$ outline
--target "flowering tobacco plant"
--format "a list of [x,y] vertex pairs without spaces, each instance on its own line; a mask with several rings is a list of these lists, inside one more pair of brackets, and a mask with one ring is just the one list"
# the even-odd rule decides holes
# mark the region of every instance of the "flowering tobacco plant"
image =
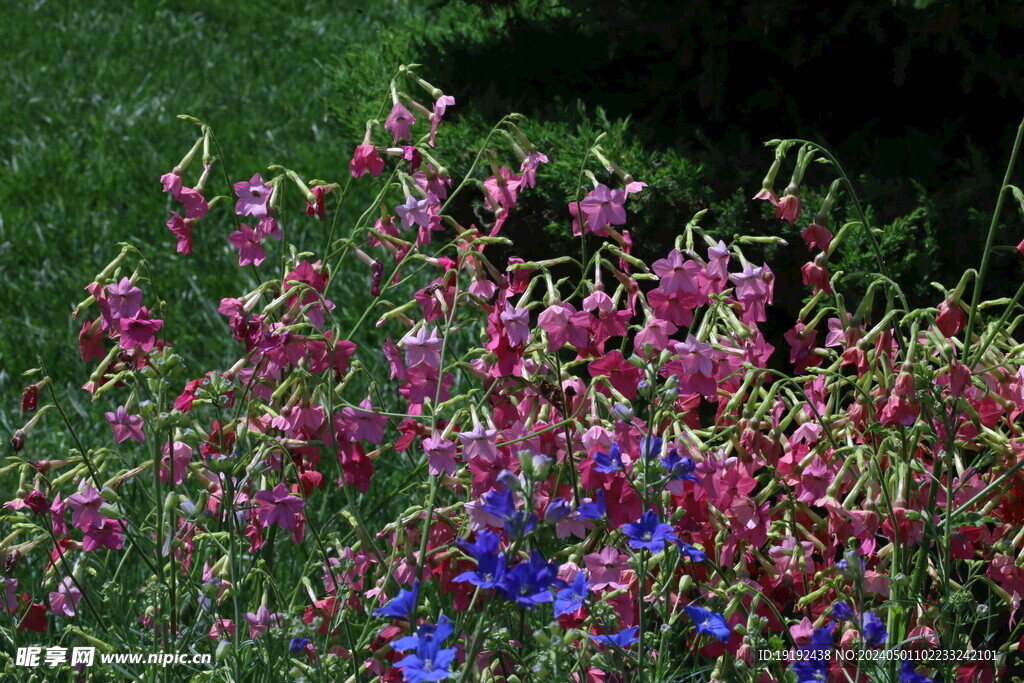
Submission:
[[[1019,647],[1024,482],[1018,418],[1024,411],[1024,378],[1014,337],[1024,287],[1010,300],[978,301],[988,261],[941,296],[935,308],[910,310],[881,259],[856,307],[846,305],[843,274],[829,271],[829,258],[853,229],[873,234],[847,177],[826,150],[806,141],[772,141],[776,157],[757,199],[771,200],[782,229],[803,219],[800,188],[810,162],[823,159],[838,176],[802,237],[814,255],[800,275],[776,273],[744,250],[760,241],[785,246],[782,237],[718,239],[700,226],[701,214],[683,225],[672,249],[649,265],[632,253],[627,199],[645,188],[594,144],[579,175],[593,182],[568,199],[564,227],[581,238],[581,253],[536,261],[500,257],[495,244],[515,254],[501,228],[524,194],[543,181],[544,152],[533,147],[515,114],[500,120],[463,179],[452,178],[443,162],[444,118],[457,100],[402,66],[339,182],[309,181],[288,168],[230,170],[209,126],[185,116],[201,133],[184,159],[160,180],[178,209],[168,224],[181,254],[217,242],[253,284],[218,303],[237,360],[221,368],[191,369],[156,292],[157,267],[129,245],[95,278],[73,316],[82,319],[79,353],[93,368],[83,389],[107,408],[108,443],[84,444],[44,370],[21,399],[27,421],[0,471],[14,493],[4,504],[3,636],[16,645],[46,631],[107,648],[214,652],[214,670],[185,672],[197,680],[677,680],[695,676],[718,681],[995,680]],[[801,277],[809,298],[776,350],[765,335],[777,277]],[[978,652],[973,662],[895,656],[844,660],[826,652],[934,649]],[[46,419],[69,431],[76,447],[62,455],[35,451],[31,432]],[[448,209],[455,195],[477,193],[480,225],[462,225]],[[362,213],[349,204],[353,183],[374,183],[375,199]],[[796,148],[796,169],[780,200],[774,192],[775,176]],[[830,232],[827,219],[843,194],[855,219]],[[204,198],[208,181],[222,176],[225,195]],[[202,170],[192,189],[184,184],[200,149]],[[800,660],[762,655],[790,649],[815,656]]]

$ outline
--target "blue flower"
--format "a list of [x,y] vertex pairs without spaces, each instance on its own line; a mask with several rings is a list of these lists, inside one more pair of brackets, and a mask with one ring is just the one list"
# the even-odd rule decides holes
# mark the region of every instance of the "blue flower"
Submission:
[[623,648],[627,648],[638,641],[637,632],[638,634],[638,627],[632,627],[624,630],[617,634],[609,635],[592,635],[591,639],[598,643],[606,645],[614,645]]
[[552,500],[549,504],[544,515],[545,521],[557,523],[567,518],[571,513],[571,505],[563,498],[559,497]]
[[850,605],[845,602],[838,602],[833,605],[831,613],[833,617],[840,621],[851,621],[854,617],[854,613]]
[[692,473],[695,471],[696,464],[693,458],[689,456],[679,456],[677,449],[672,449],[666,456],[659,459],[668,472],[670,479],[677,480],[687,480],[699,483],[700,480]]
[[554,598],[551,592],[552,587],[563,588],[568,584],[557,578],[558,563],[547,563],[535,549],[529,560],[521,562],[506,573],[496,587],[497,591],[507,599],[532,609],[537,604],[552,602]]
[[705,634],[714,637],[724,643],[728,641],[731,633],[731,629],[724,617],[722,613],[715,613],[695,605],[688,605],[683,608],[695,623],[698,634]]
[[908,659],[904,659],[901,665],[899,683],[934,683],[933,680],[928,678],[922,674],[916,673],[914,662]]
[[886,640],[888,636],[884,624],[878,615],[873,612],[867,612],[862,615],[862,633],[865,644],[869,647],[876,647],[882,645]]
[[559,591],[555,600],[554,609],[554,616],[557,617],[566,614],[574,613],[581,608],[588,594],[590,586],[585,571],[579,571],[575,576],[573,582],[566,588]]
[[828,680],[828,667],[829,661],[824,654],[834,647],[832,636],[835,625],[830,623],[828,627],[815,629],[812,634],[811,644],[800,648],[801,655],[792,667],[793,673],[797,675],[798,683],[822,683]]
[[515,501],[511,490],[506,489],[504,492],[491,491],[485,494],[483,503],[481,507],[484,511],[488,512],[504,520],[509,520],[515,512]]
[[607,511],[605,499],[605,493],[603,489],[598,489],[594,502],[581,504],[578,508],[580,519],[600,519],[607,516]]
[[415,650],[414,654],[409,654],[395,664],[402,672],[407,682],[416,683],[443,680],[452,675],[449,667],[454,660],[456,652],[455,648],[441,649],[441,644],[454,632],[450,621],[443,614],[436,626],[428,623],[421,624],[417,635],[400,638],[392,643],[393,650],[404,652],[410,650]]
[[682,541],[676,540],[676,545],[680,553],[681,554],[696,562],[703,562],[707,560],[707,556],[703,551],[688,543]]
[[453,579],[454,582],[467,582],[484,589],[494,588],[503,578],[506,570],[504,554],[498,552],[499,537],[489,530],[483,530],[478,533],[476,542],[471,544],[461,538],[457,541],[461,548],[477,561],[477,568],[463,573]]
[[510,518],[505,520],[504,527],[510,538],[521,538],[533,529],[536,521],[536,515],[532,513],[528,514],[523,511],[516,511]]
[[374,610],[373,616],[387,616],[398,619],[409,619],[414,609],[417,598],[419,582],[415,581],[411,590],[401,589],[398,595],[383,607]]
[[309,639],[305,638],[300,638],[292,638],[289,644],[289,652],[293,654],[297,654],[305,650],[305,649],[310,643]]
[[663,443],[663,439],[659,437],[645,436],[647,437],[642,438],[640,444],[640,452],[642,457],[647,460],[661,453]]
[[624,465],[621,457],[621,448],[617,442],[611,446],[608,453],[597,451],[593,457],[595,465],[594,469],[599,472],[606,473],[610,473],[624,469]]
[[638,522],[624,524],[622,530],[629,539],[629,546],[635,549],[645,548],[656,553],[663,549],[666,541],[676,541],[671,525],[661,523],[656,513],[652,510],[648,510]]

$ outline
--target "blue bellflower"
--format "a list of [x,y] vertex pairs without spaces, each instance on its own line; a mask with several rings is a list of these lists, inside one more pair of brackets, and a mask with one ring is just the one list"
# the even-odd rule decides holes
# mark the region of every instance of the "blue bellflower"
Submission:
[[680,456],[676,449],[672,449],[665,457],[659,459],[668,472],[669,478],[673,480],[687,480],[698,483],[700,481],[693,473],[697,464],[691,456]]
[[865,644],[869,647],[878,647],[885,643],[888,636],[885,626],[880,617],[875,612],[867,612],[862,615],[862,633]]
[[591,503],[587,503],[581,504],[578,508],[580,519],[600,519],[607,516],[607,510],[604,489],[598,489],[595,497]]
[[554,606],[554,616],[557,617],[567,614],[574,613],[580,609],[588,594],[590,586],[585,572],[579,571],[575,576],[572,583],[568,587],[561,590],[557,593]]
[[545,521],[553,523],[557,523],[569,517],[571,513],[571,505],[563,498],[559,497],[552,500],[549,504],[545,512],[544,517]]
[[683,608],[689,615],[696,625],[697,633],[711,636],[724,643],[729,640],[731,633],[731,629],[724,617],[722,613],[715,613],[701,607],[694,605],[688,605]]
[[443,614],[436,626],[428,623],[421,624],[417,635],[400,638],[392,643],[393,650],[404,652],[410,650],[416,650],[393,665],[401,669],[406,681],[413,683],[422,683],[443,680],[451,676],[450,666],[455,659],[456,648],[441,649],[441,644],[454,632],[450,621]]
[[622,530],[629,539],[629,545],[634,549],[645,548],[655,553],[659,552],[663,549],[666,542],[670,541],[675,542],[677,540],[670,525],[661,523],[656,513],[652,510],[648,510],[638,522],[624,524]]
[[596,471],[608,474],[625,469],[621,456],[621,448],[616,441],[611,447],[607,453],[599,451],[595,453],[593,457]]
[[496,534],[488,530],[483,530],[478,533],[476,542],[471,544],[461,538],[457,541],[460,547],[477,561],[477,568],[463,573],[453,579],[454,582],[468,582],[483,589],[494,588],[503,578],[506,570],[504,554],[498,552],[499,539]]
[[638,631],[638,627],[632,627],[624,630],[617,634],[591,636],[591,639],[600,644],[609,645],[613,645],[624,649],[629,647],[639,640],[637,636]]
[[417,599],[419,585],[419,581],[415,581],[411,590],[401,589],[398,595],[383,607],[374,610],[373,616],[387,616],[398,619],[410,619]]
[[854,618],[854,614],[853,610],[849,604],[845,602],[838,602],[833,605],[831,612],[832,616],[841,622],[844,621],[852,621]]
[[645,461],[660,454],[663,446],[663,439],[659,437],[646,436],[641,439],[640,444],[640,452]]

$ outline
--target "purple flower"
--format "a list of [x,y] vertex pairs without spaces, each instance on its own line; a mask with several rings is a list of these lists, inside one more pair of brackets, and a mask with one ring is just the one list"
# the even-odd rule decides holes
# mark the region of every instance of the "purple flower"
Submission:
[[901,665],[899,683],[934,683],[933,680],[928,678],[922,674],[916,673],[913,661],[909,659],[904,659]]
[[699,483],[699,479],[692,473],[695,471],[696,464],[694,460],[691,456],[679,456],[677,449],[673,449],[664,457],[660,458],[662,465],[667,469],[670,479],[675,480],[687,480]]
[[845,602],[838,602],[833,605],[831,612],[833,617],[840,621],[851,621],[854,617],[854,613],[850,605]]
[[143,423],[143,418],[138,415],[129,414],[123,405],[117,407],[116,412],[106,412],[105,417],[111,425],[115,442],[120,443],[130,438],[135,440],[140,443],[144,443],[145,437],[142,429]]
[[605,494],[604,489],[598,489],[595,497],[592,502],[581,504],[578,509],[580,519],[600,519],[607,516],[607,509],[605,499]]
[[731,633],[730,627],[725,619],[723,614],[715,613],[701,607],[694,605],[688,605],[683,608],[695,623],[698,634],[704,634],[714,637],[724,643],[728,641]]
[[291,494],[285,484],[280,483],[271,491],[259,491],[252,498],[258,503],[257,518],[263,527],[267,527],[276,523],[286,530],[292,531],[296,529],[297,518],[306,504],[304,500]]
[[506,574],[496,587],[499,593],[507,599],[532,609],[535,605],[550,602],[554,599],[550,589],[566,587],[565,582],[557,578],[558,564],[553,562],[547,563],[535,549],[531,555],[530,560],[521,562]]
[[441,649],[441,644],[454,632],[450,621],[443,614],[436,626],[428,623],[421,624],[417,635],[400,638],[391,644],[396,651],[406,651],[414,649],[416,653],[407,655],[394,665],[401,670],[406,681],[410,683],[419,683],[447,679],[451,674],[449,667],[455,659],[456,648]]
[[436,330],[432,325],[429,329],[425,326],[421,326],[415,333],[407,334],[402,340],[402,344],[405,349],[407,368],[423,363],[435,369],[440,367],[440,352],[443,341],[437,334]]
[[695,562],[703,562],[707,560],[707,556],[703,551],[688,543],[676,540],[676,545],[681,555],[688,557],[691,560]]
[[108,306],[113,319],[134,317],[140,311],[143,295],[142,290],[132,284],[129,278],[123,277],[119,283],[110,285],[106,289]]
[[624,630],[617,634],[591,636],[591,639],[600,644],[607,645],[613,645],[622,648],[627,648],[638,642],[638,627],[632,627]]
[[289,644],[289,652],[292,654],[298,654],[305,650],[310,643],[310,640],[306,638],[292,638]]
[[629,539],[629,546],[635,549],[644,548],[656,553],[662,550],[666,542],[677,540],[670,525],[661,523],[656,513],[652,510],[648,510],[638,522],[628,523],[622,527],[623,532]]
[[260,174],[256,173],[249,181],[242,181],[234,184],[234,190],[239,199],[236,204],[235,211],[237,215],[245,216],[250,215],[258,219],[262,219],[268,215],[268,202],[273,190],[272,186],[265,184]]
[[49,592],[49,600],[53,613],[71,617],[76,616],[76,607],[82,596],[80,590],[75,586],[72,578],[69,575],[60,582],[57,592]]
[[250,639],[256,639],[265,633],[272,626],[280,626],[282,622],[282,615],[279,613],[270,613],[266,605],[261,605],[258,609],[256,613],[245,613],[245,618],[249,625]]
[[563,498],[559,497],[552,500],[549,504],[544,515],[544,520],[548,522],[556,523],[568,518],[572,511],[568,502]]

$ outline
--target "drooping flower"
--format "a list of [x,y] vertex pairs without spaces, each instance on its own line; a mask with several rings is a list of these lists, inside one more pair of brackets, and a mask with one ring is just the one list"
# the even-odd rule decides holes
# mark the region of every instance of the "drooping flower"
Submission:
[[242,223],[239,230],[232,232],[229,236],[230,243],[239,250],[238,264],[241,266],[254,265],[258,266],[266,259],[266,253],[261,243],[260,238],[253,229]]
[[175,212],[171,211],[171,217],[166,224],[171,233],[174,235],[177,241],[176,246],[176,252],[186,255],[190,254],[193,246],[192,237],[193,220],[183,218]]
[[279,483],[272,491],[260,490],[252,497],[259,505],[256,512],[257,519],[263,527],[268,527],[275,523],[285,530],[294,531],[297,523],[297,518],[306,504],[304,500],[291,494],[289,490],[284,483]]
[[145,443],[145,436],[142,429],[143,423],[143,418],[139,415],[132,415],[128,413],[125,407],[122,405],[117,408],[115,412],[105,412],[105,418],[111,425],[115,442],[120,443],[130,438],[140,443]]
[[698,634],[703,634],[711,636],[724,643],[728,641],[731,634],[731,629],[723,615],[719,613],[715,613],[696,605],[688,605],[683,608],[695,623]]
[[430,117],[430,123],[429,142],[430,146],[434,147],[437,129],[442,119],[446,112],[447,107],[455,104],[455,97],[447,95],[442,95],[435,100],[433,107],[433,111]]
[[402,139],[411,139],[410,127],[415,123],[415,119],[410,111],[399,102],[396,101],[384,124],[385,129],[391,132],[395,143]]
[[379,176],[383,171],[385,167],[385,163],[374,145],[370,144],[364,144],[356,147],[350,165],[350,172],[354,178],[358,178],[368,171],[374,177]]

